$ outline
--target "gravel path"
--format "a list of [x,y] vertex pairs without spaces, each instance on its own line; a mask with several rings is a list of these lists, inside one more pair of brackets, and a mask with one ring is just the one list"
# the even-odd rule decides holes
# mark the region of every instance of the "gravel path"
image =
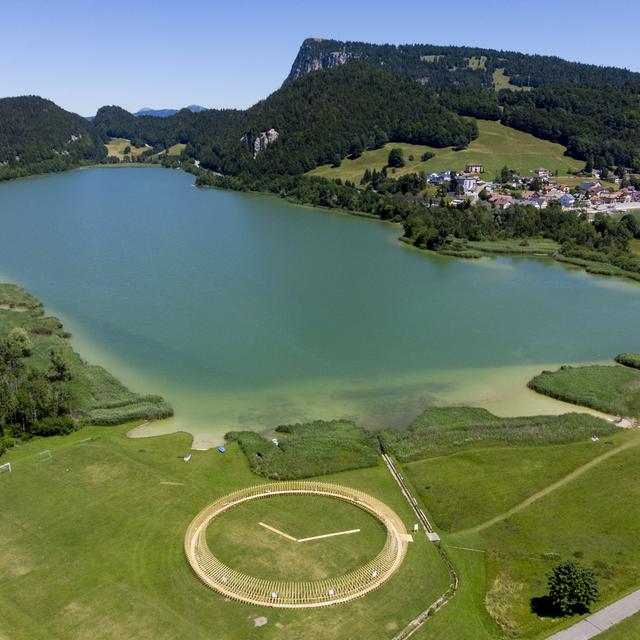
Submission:
[[597,635],[636,613],[640,612],[640,589],[634,592],[586,618],[578,623],[568,628],[549,637],[547,640],[588,640],[597,636]]

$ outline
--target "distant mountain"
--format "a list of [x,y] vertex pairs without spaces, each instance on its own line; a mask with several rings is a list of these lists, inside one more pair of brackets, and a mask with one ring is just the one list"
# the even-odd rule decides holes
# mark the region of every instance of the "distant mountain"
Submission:
[[50,101],[37,96],[23,96],[0,99],[0,179],[44,172],[60,171],[84,162],[99,162],[107,156],[102,137],[92,124],[83,117],[66,111]]
[[[177,114],[180,109],[161,109],[143,108],[132,114],[135,116],[168,117]],[[190,105],[184,108],[190,111],[196,113],[207,110],[207,108],[199,105]]]
[[631,80],[639,80],[640,74],[623,69],[570,62],[554,56],[533,55],[473,47],[445,46],[422,44],[403,45],[377,44],[309,38],[303,42],[285,82],[291,82],[310,72],[338,66],[355,61],[368,62],[404,78],[439,87],[461,86],[481,88],[522,87],[539,87],[553,85],[580,84],[620,86]]

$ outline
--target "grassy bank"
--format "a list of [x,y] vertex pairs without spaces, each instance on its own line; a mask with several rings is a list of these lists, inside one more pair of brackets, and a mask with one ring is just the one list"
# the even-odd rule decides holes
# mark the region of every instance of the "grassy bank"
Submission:
[[485,409],[464,407],[426,409],[410,426],[407,431],[387,430],[381,433],[381,441],[385,450],[404,463],[439,455],[446,455],[470,448],[504,444],[525,445],[536,444],[543,445],[573,442],[586,439],[594,433],[604,436],[616,430],[612,424],[590,415],[574,413],[557,416],[537,416],[504,418],[495,416]]
[[588,407],[614,415],[640,417],[640,371],[632,368],[621,366],[592,365],[581,367],[562,366],[558,371],[544,371],[529,382],[529,387],[538,392],[563,401]]
[[72,393],[75,417],[82,423],[107,424],[116,424],[135,419],[158,419],[172,415],[172,408],[159,396],[145,396],[130,391],[102,367],[85,363],[72,347],[69,335],[57,318],[45,315],[42,303],[16,285],[0,284],[0,337],[5,338],[16,326],[25,329],[30,337],[33,347],[31,355],[24,359],[25,364],[37,370],[45,370],[49,365],[49,355],[52,350],[61,352],[71,371],[70,389]]

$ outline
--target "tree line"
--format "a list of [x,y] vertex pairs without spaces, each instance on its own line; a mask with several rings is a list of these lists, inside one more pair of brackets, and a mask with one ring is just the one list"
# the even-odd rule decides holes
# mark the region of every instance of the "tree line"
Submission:
[[51,351],[49,355],[49,364],[46,370],[37,369],[25,364],[24,358],[31,355],[32,345],[27,331],[21,327],[15,327],[5,339],[0,340],[0,455],[14,443],[15,439],[25,440],[35,436],[48,436],[68,433],[76,429],[72,416],[73,400],[69,385],[72,375],[69,367],[60,352]]

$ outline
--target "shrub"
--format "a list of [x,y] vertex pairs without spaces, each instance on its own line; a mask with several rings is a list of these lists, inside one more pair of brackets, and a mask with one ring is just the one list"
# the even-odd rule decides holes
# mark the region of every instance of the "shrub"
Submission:
[[589,569],[581,566],[573,561],[566,561],[556,566],[548,581],[549,591],[549,597],[554,607],[565,616],[586,611],[599,598],[597,581],[593,572]]
[[628,353],[623,353],[616,356],[615,361],[622,365],[638,369],[640,369],[640,353]]
[[50,416],[35,423],[32,429],[33,435],[42,436],[64,435],[75,431],[77,427],[73,420],[66,416]]

